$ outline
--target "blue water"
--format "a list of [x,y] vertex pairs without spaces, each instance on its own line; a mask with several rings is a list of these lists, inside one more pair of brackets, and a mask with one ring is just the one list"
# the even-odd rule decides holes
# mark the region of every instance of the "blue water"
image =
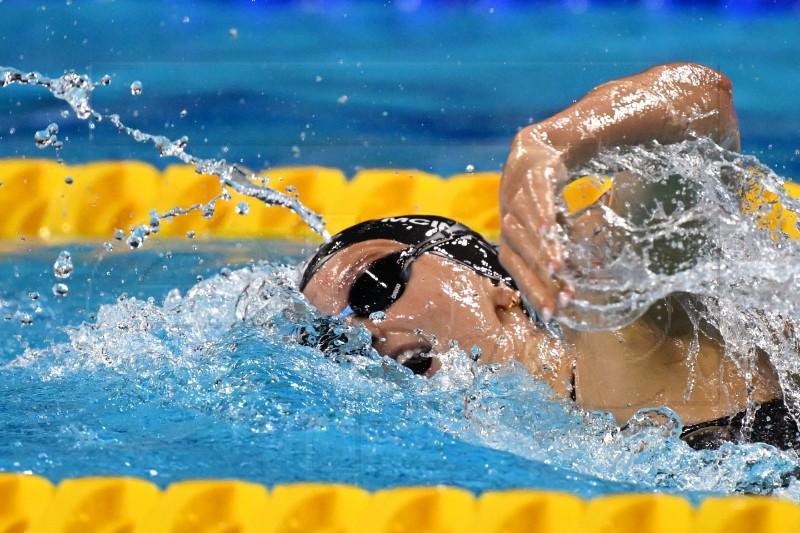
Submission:
[[[530,487],[570,491],[586,497],[624,491],[676,491],[691,497],[737,490],[764,492],[781,486],[796,466],[793,458],[761,445],[728,446],[719,452],[695,452],[657,426],[621,433],[606,415],[583,413],[566,402],[552,402],[549,391],[515,364],[493,370],[475,366],[462,353],[453,353],[446,371],[429,381],[371,353],[368,332],[326,321],[304,303],[294,288],[295,264],[302,251],[285,243],[202,243],[198,252],[190,246],[153,247],[133,253],[100,253],[90,247],[70,247],[74,268],[67,297],[52,295],[52,264],[60,248],[5,255],[0,263],[3,361],[0,377],[0,470],[34,472],[54,480],[85,475],[135,475],[162,484],[199,477],[238,478],[269,484],[314,480],[353,483],[372,489],[411,484],[451,484],[479,492],[492,489]],[[302,342],[303,333],[335,327],[342,343],[323,352]],[[239,264],[245,257],[268,256],[269,262]],[[33,317],[30,324],[21,323],[23,313]]]
[[[800,55],[800,15],[788,8],[760,14],[711,5],[680,7],[668,1],[662,9],[647,8],[659,2],[634,4],[610,3],[579,9],[581,2],[547,3],[491,2],[427,4],[411,12],[400,8],[414,2],[134,2],[51,2],[44,5],[8,0],[0,6],[0,44],[4,52],[0,64],[56,76],[69,69],[94,76],[112,75],[113,83],[92,95],[95,109],[117,113],[132,126],[173,137],[187,135],[198,156],[242,161],[256,171],[271,165],[320,164],[344,169],[349,174],[359,167],[413,167],[448,175],[473,164],[477,170],[500,170],[513,132],[530,121],[543,119],[602,82],[668,61],[695,61],[721,69],[733,79],[745,150],[792,177],[800,174],[800,103],[793,92],[800,82],[797,60]],[[15,88],[0,93],[3,108],[13,112],[13,122],[3,119],[0,134],[3,155],[43,156],[29,140],[50,121],[58,123],[63,137],[69,137],[61,156],[69,163],[97,159],[144,159],[161,166],[170,163],[106,128],[89,132],[85,123],[61,116],[62,106],[39,92]],[[143,84],[142,94],[133,98],[129,86],[136,80]]]
[[[97,245],[46,248],[11,242],[0,260],[0,470],[34,472],[54,480],[94,474],[142,476],[162,485],[192,477],[231,477],[269,484],[313,480],[353,483],[372,489],[400,485],[446,483],[479,492],[497,488],[530,487],[564,490],[587,496],[625,491],[675,491],[695,499],[707,494],[780,491],[797,465],[795,457],[762,445],[726,446],[715,452],[693,452],[664,427],[643,422],[622,433],[606,414],[581,412],[568,403],[552,401],[548,390],[515,364],[487,370],[454,349],[445,358],[446,370],[430,380],[419,378],[370,351],[368,334],[320,317],[295,291],[296,265],[309,251],[288,243],[166,242],[151,238],[143,250],[107,252]],[[694,60],[721,68],[734,79],[744,147],[789,179],[800,171],[800,108],[792,92],[798,81],[798,18],[790,11],[747,17],[725,9],[605,5],[578,11],[565,5],[430,6],[408,13],[393,5],[339,2],[308,9],[296,4],[151,3],[125,2],[34,4],[1,2],[0,37],[5,54],[0,64],[57,75],[68,69],[112,77],[112,85],[95,90],[91,104],[102,113],[119,113],[128,125],[175,138],[186,134],[196,155],[240,161],[257,170],[270,165],[324,164],[351,172],[361,167],[412,166],[448,175],[473,164],[477,170],[500,170],[512,134],[521,126],[555,112],[600,82],[668,60]],[[0,91],[0,155],[7,157],[60,157],[69,164],[98,159],[142,159],[161,166],[170,162],[101,123],[92,131],[40,88],[10,87]],[[51,122],[58,122],[62,151],[35,148],[32,136]],[[52,265],[64,247],[71,253],[75,271],[66,281],[55,278]],[[326,331],[341,342],[321,351],[306,340]],[[57,281],[68,284],[68,296],[52,294]],[[130,95],[133,81],[142,81],[142,95]],[[776,251],[789,264],[795,249]]]

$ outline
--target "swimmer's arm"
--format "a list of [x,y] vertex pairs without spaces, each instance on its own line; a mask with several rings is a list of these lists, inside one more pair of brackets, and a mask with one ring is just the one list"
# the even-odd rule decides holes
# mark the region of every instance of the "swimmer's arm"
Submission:
[[528,140],[544,142],[558,151],[568,169],[581,165],[604,148],[612,146],[644,144],[655,140],[662,144],[679,142],[686,139],[707,136],[725,148],[739,151],[738,123],[733,103],[732,85],[729,79],[718,71],[701,65],[685,63],[675,63],[655,67],[639,74],[606,83],[596,88],[567,109],[543,121],[522,130],[515,141],[525,144]]
[[739,150],[738,126],[732,99],[731,81],[716,70],[693,64],[680,63],[656,67],[639,74],[601,85],[568,108],[550,118],[520,131],[514,139],[500,185],[501,234],[500,258],[519,285],[525,298],[546,317],[550,316],[571,297],[571,289],[555,281],[552,276],[564,266],[561,251],[555,240],[548,236],[556,224],[555,192],[568,181],[568,169],[579,166],[606,147],[654,142],[666,144],[706,135],[728,149]]

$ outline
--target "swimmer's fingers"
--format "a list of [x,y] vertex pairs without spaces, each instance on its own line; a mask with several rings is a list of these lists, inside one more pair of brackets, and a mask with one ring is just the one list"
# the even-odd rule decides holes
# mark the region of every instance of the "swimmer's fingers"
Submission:
[[535,308],[545,321],[549,321],[557,311],[559,306],[565,305],[572,294],[572,290],[552,278],[549,272],[540,268],[533,267],[521,258],[505,241],[501,241],[499,256],[502,263],[515,280],[525,300]]
[[538,263],[557,272],[563,267],[561,249],[557,240],[553,238],[556,221],[555,192],[558,182],[566,180],[566,170],[559,156],[550,148],[539,143],[531,142],[523,144],[516,140],[508,159],[500,186],[501,234],[505,236],[508,246],[529,263]]
[[551,242],[549,233],[536,229],[533,234],[511,213],[506,213],[502,220],[502,232],[503,246],[509,248],[515,252],[529,268],[536,271],[542,279],[548,279],[561,266],[561,252],[558,242]]

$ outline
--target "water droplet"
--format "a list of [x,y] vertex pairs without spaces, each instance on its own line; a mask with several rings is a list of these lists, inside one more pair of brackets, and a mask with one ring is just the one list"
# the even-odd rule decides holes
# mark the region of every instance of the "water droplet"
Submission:
[[343,105],[347,103],[348,101],[348,96],[346,95],[341,95],[337,100],[337,102],[341,105]]
[[119,241],[120,241],[124,238],[125,234],[123,230],[119,229],[116,229],[114,233],[114,238]]
[[195,231],[191,230],[186,233],[187,238],[192,239],[194,238],[196,234]]
[[285,189],[288,193],[293,193],[297,191],[296,186],[292,185],[288,185]]
[[51,146],[57,149],[62,148],[62,143],[57,139],[58,125],[54,123],[50,123],[46,129],[35,132],[34,136],[34,140],[38,148],[42,149]]
[[146,238],[150,235],[151,231],[150,226],[146,225],[141,225],[132,229],[131,233],[126,242],[131,249],[136,249],[143,245]]
[[470,164],[469,163],[466,167],[466,172],[471,174],[472,173],[476,170],[475,169],[474,165]]
[[130,86],[131,93],[132,95],[137,96],[141,94],[143,89],[142,83],[139,81],[134,81]]
[[179,114],[182,119],[188,115],[188,111],[186,109],[182,109]]
[[37,300],[39,297],[40,296],[38,292],[33,292],[29,293],[30,300]]
[[67,296],[69,289],[67,285],[63,283],[57,283],[53,286],[52,290],[54,295],[59,296]]
[[386,320],[386,316],[385,312],[381,311],[377,311],[370,314],[369,317],[370,322],[377,324],[381,323]]
[[215,211],[215,206],[212,204],[206,204],[202,209],[201,214],[205,219],[209,220],[214,217]]
[[242,201],[237,204],[236,209],[236,213],[240,215],[247,215],[249,212],[249,206],[247,202]]
[[65,178],[65,182],[67,185],[71,185],[73,182],[74,181],[72,177],[70,176],[66,176]]
[[61,251],[53,267],[53,271],[56,278],[61,279],[65,279],[69,278],[74,269],[71,259],[71,254],[67,251]]
[[238,30],[235,28],[231,28],[228,30],[229,36],[233,39],[239,38],[238,37]]
[[157,233],[160,228],[160,215],[154,211],[150,213],[150,222],[149,220],[150,231],[153,233]]
[[105,242],[103,246],[105,251],[108,252],[114,251],[113,250],[113,245],[109,242]]

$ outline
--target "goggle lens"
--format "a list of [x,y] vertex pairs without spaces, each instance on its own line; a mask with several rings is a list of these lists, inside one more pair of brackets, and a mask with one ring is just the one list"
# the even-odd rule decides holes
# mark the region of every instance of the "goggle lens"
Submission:
[[405,274],[406,256],[401,252],[396,252],[377,260],[361,273],[352,286],[349,295],[348,303],[354,314],[359,317],[365,318],[376,312],[384,311],[397,301],[403,293],[408,280]]

